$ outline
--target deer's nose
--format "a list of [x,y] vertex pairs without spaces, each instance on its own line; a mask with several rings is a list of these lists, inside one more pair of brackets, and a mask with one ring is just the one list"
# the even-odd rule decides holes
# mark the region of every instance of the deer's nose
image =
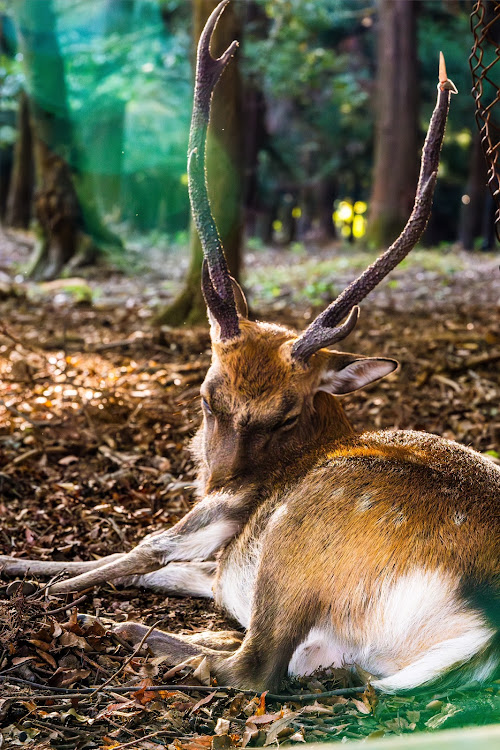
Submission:
[[249,454],[248,447],[244,438],[240,435],[234,433],[227,435],[219,448],[212,453],[210,464],[210,473],[209,484],[212,489],[227,482],[236,479],[247,472],[249,468]]

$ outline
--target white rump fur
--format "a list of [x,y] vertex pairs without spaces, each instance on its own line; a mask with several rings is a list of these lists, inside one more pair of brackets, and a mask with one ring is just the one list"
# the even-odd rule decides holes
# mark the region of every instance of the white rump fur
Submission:
[[[361,631],[354,630],[348,642],[339,640],[330,623],[317,623],[293,654],[288,669],[289,674],[308,675],[320,668],[359,666],[379,679],[372,684],[379,689],[388,692],[410,689],[437,680],[455,667],[466,663],[475,655],[485,651],[494,634],[478,614],[464,607],[457,595],[455,582],[442,572],[416,569],[407,575],[381,585],[378,597],[369,609]],[[215,597],[244,627],[248,627],[252,608],[252,598],[259,558],[260,547],[228,560],[222,571]],[[494,672],[498,665],[498,659],[493,660],[485,653],[484,659],[477,659],[469,679],[485,679]],[[422,644],[420,653],[415,651],[415,644]]]

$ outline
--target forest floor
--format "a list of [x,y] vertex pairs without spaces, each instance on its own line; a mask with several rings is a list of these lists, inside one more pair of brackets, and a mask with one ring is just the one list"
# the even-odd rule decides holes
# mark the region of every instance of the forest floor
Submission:
[[[155,307],[169,300],[185,267],[178,256],[133,253],[121,267],[92,270],[82,277],[43,284],[24,283],[21,272],[31,241],[29,236],[0,236],[0,554],[66,561],[90,559],[130,548],[149,532],[170,526],[182,517],[193,503],[194,466],[188,444],[200,422],[199,389],[210,360],[209,330],[156,328],[152,323]],[[353,686],[348,672],[329,672],[286,687],[287,694],[318,693],[316,700],[277,700],[221,689],[194,664],[174,670],[143,651],[136,653],[96,626],[87,630],[76,623],[76,610],[120,620],[135,619],[177,632],[234,627],[209,601],[168,597],[106,585],[81,595],[51,596],[42,587],[32,592],[7,589],[7,580],[0,590],[0,735],[5,747],[72,748],[185,748],[189,750],[334,739],[373,737],[500,721],[500,683],[481,690],[377,698],[371,690],[326,697],[324,691]],[[360,322],[344,348],[364,354],[393,356],[401,362],[401,370],[384,380],[343,400],[355,428],[409,428],[437,433],[464,442],[500,462],[500,275],[497,256],[450,251],[419,251],[363,304]],[[252,306],[262,318],[303,328],[321,301],[327,302],[372,257],[367,253],[331,248],[308,256],[301,250],[255,250],[247,254],[247,288]]]

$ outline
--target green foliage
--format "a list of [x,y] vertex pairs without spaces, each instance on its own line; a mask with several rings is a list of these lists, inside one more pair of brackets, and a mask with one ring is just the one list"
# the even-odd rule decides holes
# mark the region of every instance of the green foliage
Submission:
[[[101,210],[114,210],[120,204],[120,218],[131,220],[143,229],[159,225],[174,232],[186,227],[188,211],[187,192],[184,176],[192,91],[190,61],[189,6],[178,1],[160,3],[156,0],[136,0],[132,3],[115,0],[94,0],[91,4],[70,0],[53,0],[57,18],[58,42],[64,60],[69,110],[79,148],[73,151],[73,166],[78,173],[89,176]],[[60,104],[54,91],[54,99],[46,104],[56,112]]]
[[[304,258],[304,253],[291,252],[289,262],[285,265],[267,266],[261,268],[256,264],[249,265],[245,275],[247,283],[254,291],[257,298],[268,302],[283,301],[283,307],[292,304],[307,302],[315,307],[320,307],[331,300],[356,274],[362,271],[377,258],[377,252],[350,248],[346,251],[338,252],[334,257],[318,261],[317,257]],[[463,263],[460,257],[452,251],[441,248],[425,249],[418,248],[399,264],[397,273],[401,272],[403,277],[411,276],[415,268],[447,279],[451,275],[463,269]],[[399,288],[399,279],[392,278],[387,282],[388,288]]]
[[483,726],[497,722],[500,715],[500,698],[497,685],[493,687],[473,690],[433,692],[428,690],[417,694],[379,696],[378,702],[372,711],[357,711],[344,708],[325,726],[326,731],[332,730],[335,723],[339,724],[339,731],[335,736],[335,740],[367,738],[371,740],[381,737],[388,738],[395,735],[414,735],[423,733],[429,736],[429,748],[433,747],[432,737],[441,730],[471,726]]
[[369,23],[375,3],[355,0],[347,5],[339,0],[268,2],[260,1],[267,18],[267,28],[263,30],[261,24],[249,30],[244,49],[246,74],[256,81],[265,94],[268,107],[282,112],[281,122],[277,122],[272,138],[272,152],[279,155],[278,163],[297,182],[334,173],[337,180],[351,191],[357,182],[365,182],[366,164],[370,147],[372,122],[369,112],[369,92],[372,75],[371,69],[372,40],[365,32],[362,21]]
[[[21,56],[16,53],[15,33],[13,25],[9,17],[5,16],[1,19],[2,43],[0,49],[0,149],[11,146],[15,142],[16,136],[15,126],[17,109],[17,99],[24,82],[24,78],[21,66]],[[0,13],[6,11],[7,7],[0,5]]]

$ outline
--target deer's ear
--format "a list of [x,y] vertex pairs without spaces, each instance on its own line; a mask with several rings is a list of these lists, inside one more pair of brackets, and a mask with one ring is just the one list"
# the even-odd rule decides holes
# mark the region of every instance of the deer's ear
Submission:
[[363,357],[347,354],[332,353],[327,362],[317,389],[335,395],[340,395],[349,393],[361,388],[393,372],[398,366],[398,362],[392,359]]

